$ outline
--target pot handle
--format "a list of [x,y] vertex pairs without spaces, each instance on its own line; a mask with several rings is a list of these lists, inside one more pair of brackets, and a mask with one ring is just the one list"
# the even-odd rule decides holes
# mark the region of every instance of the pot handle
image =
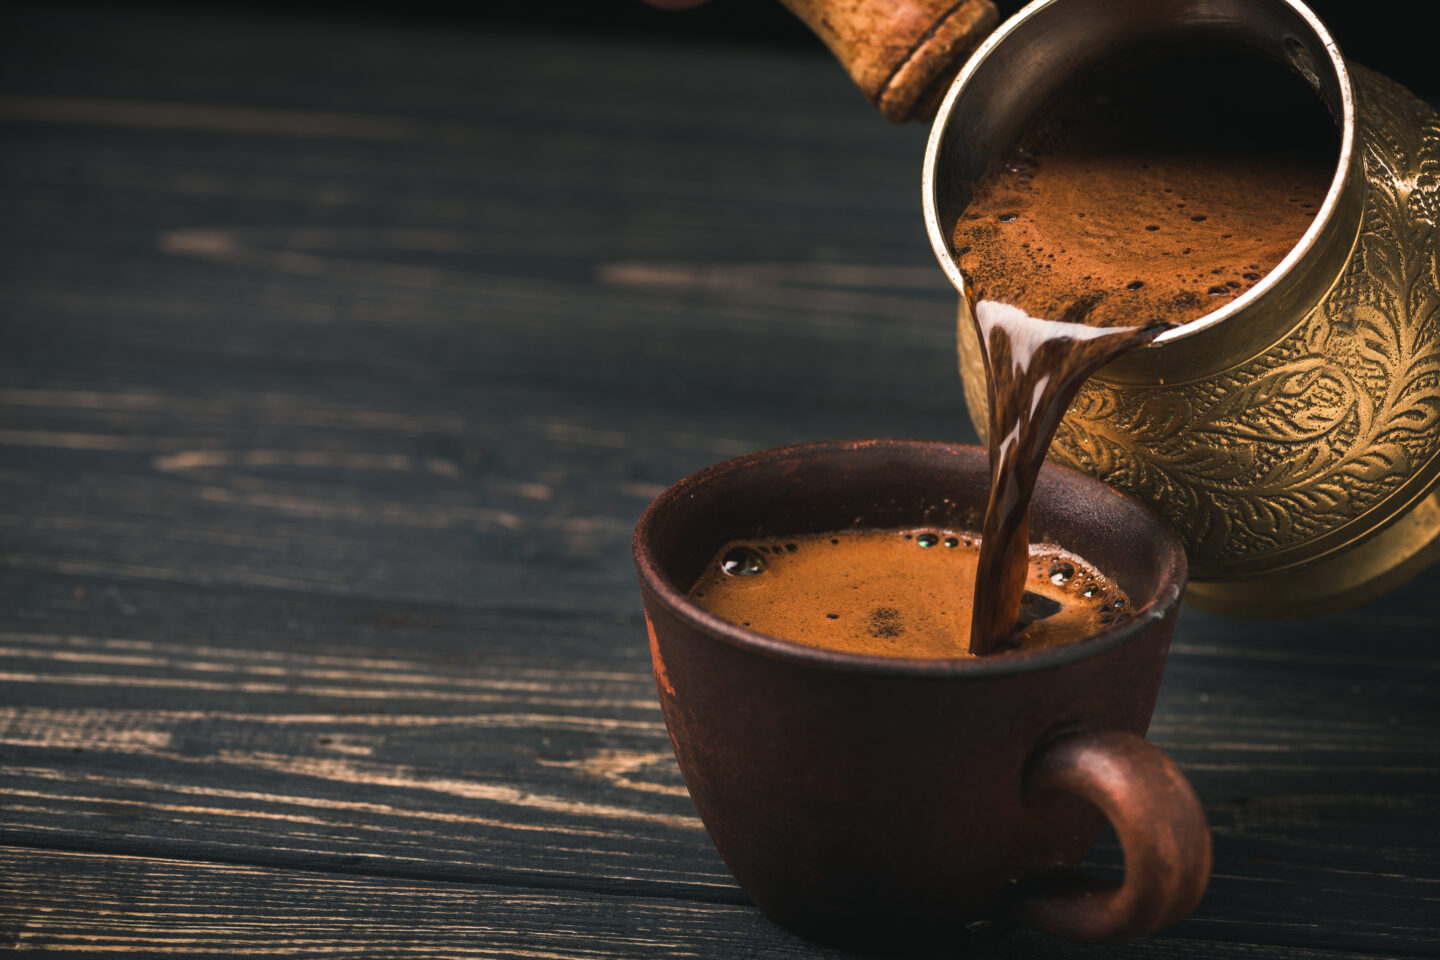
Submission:
[[1053,935],[1089,942],[1117,941],[1147,935],[1182,919],[1198,904],[1207,884],[1212,864],[1211,835],[1203,806],[1185,776],[1164,752],[1134,734],[1116,731],[1091,731],[1066,734],[1041,745],[1031,759],[1025,782],[1026,795],[1062,792],[1088,800],[1108,818],[1121,842],[1126,870],[1123,882],[1116,884],[1073,870],[1059,871],[1027,886],[1027,893],[1015,907],[1016,917],[1026,925]]
[[972,51],[992,32],[998,21],[997,9],[991,0],[779,0],[812,29],[838,59],[867,98],[887,120],[894,122],[932,118],[948,86]]

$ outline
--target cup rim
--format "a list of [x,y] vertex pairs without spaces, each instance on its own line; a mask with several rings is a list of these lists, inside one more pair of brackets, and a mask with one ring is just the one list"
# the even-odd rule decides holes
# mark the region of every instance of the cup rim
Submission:
[[1168,566],[1156,599],[1133,611],[1131,618],[1078,641],[1030,651],[1006,651],[986,656],[948,659],[891,657],[821,648],[767,635],[724,619],[695,605],[663,572],[652,542],[661,515],[731,473],[785,459],[881,447],[918,448],[952,452],[985,451],[978,446],[940,441],[884,438],[878,439],[816,441],[756,451],[710,465],[675,482],[649,504],[638,521],[632,541],[632,551],[641,586],[687,626],[736,647],[808,667],[833,671],[929,679],[1005,676],[1056,668],[1105,653],[1138,638],[1172,613],[1180,602],[1189,569],[1182,543],[1172,529],[1141,501],[1077,470],[1047,462],[1041,474],[1062,477],[1064,483],[1088,488],[1093,495],[1118,498],[1148,521],[1158,542],[1163,564]]

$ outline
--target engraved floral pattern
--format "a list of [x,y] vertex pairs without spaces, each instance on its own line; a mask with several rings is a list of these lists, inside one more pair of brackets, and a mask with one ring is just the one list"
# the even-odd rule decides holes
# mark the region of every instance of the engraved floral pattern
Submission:
[[1376,506],[1440,454],[1440,191],[1440,117],[1408,92],[1370,71],[1355,67],[1358,115],[1368,183],[1360,243],[1335,288],[1287,338],[1253,361],[1214,377],[1175,386],[1125,387],[1092,381],[1081,391],[1057,434],[1051,456],[1137,494],[1165,516],[1185,538],[1195,575],[1204,577],[1325,535]]

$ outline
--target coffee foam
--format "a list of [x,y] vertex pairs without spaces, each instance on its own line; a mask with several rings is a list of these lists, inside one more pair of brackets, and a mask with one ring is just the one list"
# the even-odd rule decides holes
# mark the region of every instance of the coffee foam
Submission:
[[954,253],[976,299],[1014,304],[1033,316],[1105,326],[1188,322],[1223,306],[1261,281],[1292,249],[1319,212],[1338,159],[1338,132],[1315,93],[1277,65],[1249,55],[1181,52],[1091,80],[1081,93],[1065,96],[1041,114],[1008,157],[977,185],[953,232]]
[[[849,531],[775,539],[735,541],[722,548],[688,592],[691,600],[710,612],[761,633],[815,647],[890,657],[945,658],[969,657],[970,620],[979,547],[975,533],[927,527],[923,528]],[[1020,623],[1005,649],[1038,649],[1083,639],[1131,616],[1125,592],[1084,560],[1053,545],[1033,545]]]

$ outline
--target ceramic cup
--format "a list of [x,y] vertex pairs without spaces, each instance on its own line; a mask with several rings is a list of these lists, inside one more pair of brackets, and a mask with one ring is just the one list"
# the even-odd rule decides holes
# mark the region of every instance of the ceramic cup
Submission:
[[[718,618],[685,599],[687,590],[723,544],[735,540],[869,527],[922,526],[979,529],[988,483],[987,453],[979,448],[930,442],[875,440],[815,443],[750,454],[709,467],[675,484],[648,506],[633,540],[659,699],[684,782],[719,852],[746,894],[771,918],[810,938],[853,948],[895,950],[953,946],[1011,920],[1069,938],[1100,942],[1146,935],[1187,915],[1199,900],[1210,874],[1210,834],[1201,803],[1173,762],[1145,739],[1188,567],[1178,538],[1139,502],[1079,472],[1048,466],[1041,474],[1032,511],[1032,539],[1058,544],[1084,557],[1128,592],[1134,616],[1091,637],[1057,648],[953,660],[884,658],[815,648],[763,635]],[[1118,885],[1075,871],[1103,823],[1110,820],[1124,850],[1125,877]]]

